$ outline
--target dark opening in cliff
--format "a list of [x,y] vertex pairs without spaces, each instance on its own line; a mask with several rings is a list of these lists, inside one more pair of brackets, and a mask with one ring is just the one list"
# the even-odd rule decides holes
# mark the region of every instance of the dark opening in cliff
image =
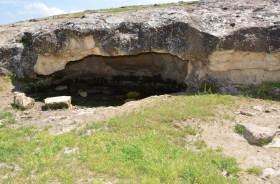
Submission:
[[[184,61],[177,57],[169,54],[146,53],[133,56],[120,56],[108,57],[92,55],[78,61],[73,61],[67,64],[64,70],[55,73],[49,76],[52,80],[52,85],[47,88],[44,92],[48,97],[53,96],[68,95],[72,96],[72,105],[98,106],[104,106],[119,105],[127,101],[134,99],[139,99],[154,95],[159,95],[177,92],[184,91],[187,87],[184,81],[187,74],[187,61]],[[131,92],[139,93],[139,96],[133,98],[128,95],[126,95]],[[63,86],[62,90],[58,90],[59,86]]]

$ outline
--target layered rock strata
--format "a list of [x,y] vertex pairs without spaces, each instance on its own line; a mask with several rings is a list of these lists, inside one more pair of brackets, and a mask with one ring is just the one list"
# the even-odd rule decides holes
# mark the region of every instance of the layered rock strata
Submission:
[[140,10],[120,13],[108,14],[92,13],[76,19],[58,20],[49,19],[36,22],[23,22],[0,26],[0,72],[4,73],[8,70],[13,70],[16,76],[21,78],[26,77],[37,79],[52,77],[58,72],[66,78],[91,76],[100,77],[111,77],[115,75],[129,75],[144,76],[161,75],[163,79],[172,79],[179,83],[185,83],[190,90],[198,90],[205,82],[218,87],[238,84],[243,85],[258,84],[264,81],[279,81],[280,77],[280,5],[278,1],[265,0],[263,1],[232,1],[209,3],[192,3],[187,5],[183,3],[177,3],[164,8],[157,8],[150,6],[145,6]]

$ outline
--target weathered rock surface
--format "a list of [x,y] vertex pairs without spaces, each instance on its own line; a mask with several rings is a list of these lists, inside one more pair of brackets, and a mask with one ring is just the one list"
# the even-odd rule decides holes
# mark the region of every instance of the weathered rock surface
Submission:
[[69,88],[66,86],[59,86],[54,89],[58,91],[66,90]]
[[69,78],[84,78],[89,76],[100,77],[111,77],[115,75],[133,75],[141,76],[162,75],[163,79],[171,78],[179,83],[185,82],[190,90],[196,90],[206,82],[218,86],[258,84],[263,81],[278,81],[280,77],[280,17],[279,13],[280,3],[271,0],[237,1],[231,1],[210,3],[195,3],[187,6],[179,5],[162,8],[147,8],[135,11],[112,14],[102,14],[98,13],[86,14],[82,19],[52,20],[44,20],[37,22],[25,22],[6,25],[0,25],[0,74],[12,69],[18,77],[27,76],[31,78],[44,79],[44,84],[55,83],[55,75],[59,70],[61,76],[60,81]]
[[265,92],[269,95],[275,97],[279,97],[280,95],[280,88],[274,87],[269,89]]
[[81,97],[87,97],[87,92],[80,91],[79,93]]
[[18,108],[23,109],[29,109],[33,107],[35,103],[35,100],[29,97],[25,97],[27,96],[23,93],[17,92],[13,93],[15,94],[14,99],[14,103]]
[[255,144],[260,145],[265,143],[273,139],[273,138],[276,134],[276,131],[271,128],[266,127],[262,127],[252,124],[246,123],[242,123],[241,125],[243,128],[243,135],[246,140],[251,144]]
[[58,96],[60,97],[56,97],[46,98],[44,101],[46,106],[50,108],[70,108],[72,107],[71,102],[71,96]]

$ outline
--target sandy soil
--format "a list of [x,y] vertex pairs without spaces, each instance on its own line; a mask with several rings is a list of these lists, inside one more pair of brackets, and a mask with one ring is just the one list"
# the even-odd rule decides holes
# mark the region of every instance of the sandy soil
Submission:
[[[240,176],[243,183],[249,184],[262,183],[269,183],[280,184],[280,137],[278,134],[272,143],[265,147],[261,147],[250,144],[241,136],[233,131],[236,124],[244,122],[256,124],[262,126],[278,129],[280,125],[280,102],[267,101],[258,99],[246,98],[240,98],[236,97],[235,104],[226,109],[220,106],[218,111],[220,118],[210,122],[199,122],[193,121],[203,130],[199,138],[204,140],[208,146],[214,149],[222,147],[224,154],[231,156],[237,159],[243,171]],[[47,127],[51,134],[59,134],[73,129],[79,127],[83,127],[88,123],[96,121],[105,120],[127,113],[139,111],[144,107],[155,106],[156,102],[164,100],[171,95],[152,96],[139,101],[129,102],[121,106],[113,107],[106,107],[90,108],[74,106],[72,109],[58,110],[42,110],[43,102],[36,102],[35,107],[29,110],[22,111],[12,108],[13,99],[13,95],[12,91],[14,87],[11,83],[7,82],[0,78],[0,82],[2,89],[0,92],[0,112],[9,111],[14,111],[17,123],[10,125],[13,129],[22,126],[30,126],[34,125],[40,129]],[[259,176],[249,174],[244,170],[254,166],[260,167],[265,171],[263,175]],[[260,106],[264,109],[275,109],[268,113],[259,111],[254,109],[255,106]],[[235,113],[242,110],[254,114],[253,116],[248,116]],[[275,174],[267,174],[266,170],[270,170]],[[195,139],[195,137],[190,136],[189,139]],[[277,141],[278,145],[274,146]]]

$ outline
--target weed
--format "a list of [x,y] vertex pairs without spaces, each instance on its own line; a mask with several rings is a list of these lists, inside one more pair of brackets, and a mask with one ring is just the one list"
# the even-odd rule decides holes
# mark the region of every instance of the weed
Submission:
[[7,118],[11,118],[13,115],[13,113],[9,112],[5,112],[2,114],[0,114],[0,120],[6,119]]
[[248,91],[249,88],[244,86],[241,86],[237,87],[238,90],[242,92],[244,92]]
[[51,128],[53,127],[50,125],[47,126],[45,126],[43,130],[43,131],[47,131]]
[[9,118],[7,121],[8,124],[12,124],[16,123],[16,122],[15,118]]
[[0,92],[3,91],[3,87],[1,85],[0,88]]
[[3,78],[3,80],[7,82],[11,82],[13,80],[14,76],[13,72],[11,71],[9,71]]
[[208,147],[207,146],[206,142],[203,140],[197,140],[193,143],[196,148],[200,150],[201,149]]
[[235,127],[235,132],[241,135],[243,135],[244,131],[244,127],[241,125],[237,124]]
[[218,146],[216,149],[216,152],[223,152],[223,147],[222,146]]
[[22,38],[22,39],[16,41],[17,43],[21,43],[25,46],[23,47],[28,47],[32,45],[32,44],[29,40],[25,39]]
[[86,127],[87,131],[89,129],[99,129],[103,127],[104,127],[104,126],[106,122],[102,121],[100,122],[95,122],[91,124],[87,124]]
[[250,167],[252,168],[248,168],[246,171],[250,174],[254,174],[259,176],[263,174],[263,172],[261,168],[257,167]]
[[184,132],[187,134],[192,135],[196,135],[197,134],[197,130],[193,128],[189,125],[188,125],[184,127]]
[[259,146],[264,146],[272,142],[272,139],[268,139],[270,140],[264,140],[260,142]]
[[67,119],[67,117],[65,116],[63,116],[59,119],[62,120]]

